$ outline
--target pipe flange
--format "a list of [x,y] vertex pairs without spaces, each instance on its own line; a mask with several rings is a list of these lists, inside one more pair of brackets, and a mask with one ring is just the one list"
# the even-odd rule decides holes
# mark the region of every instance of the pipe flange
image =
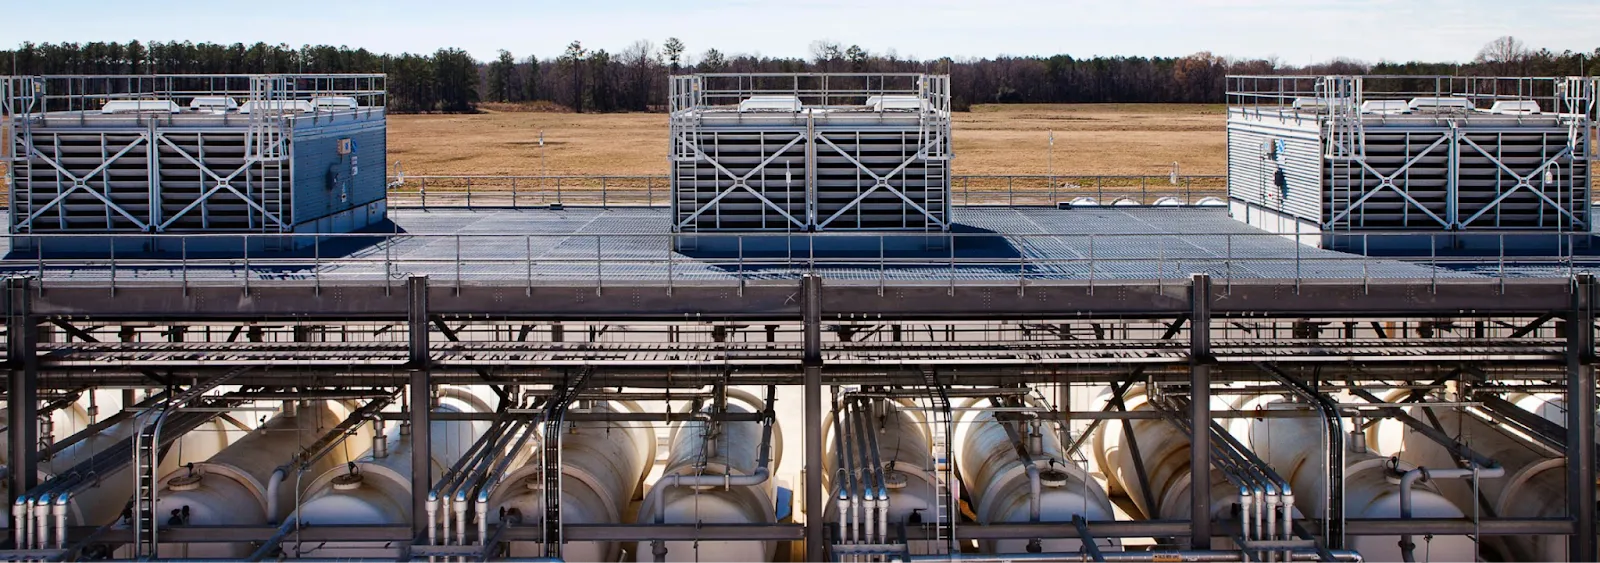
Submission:
[[896,490],[905,488],[908,483],[908,478],[905,473],[898,471],[886,471],[884,478],[884,483],[886,488],[890,490]]
[[361,487],[365,477],[359,473],[347,473],[335,477],[330,481],[334,490],[343,491],[355,490]]
[[167,488],[173,491],[191,491],[199,488],[204,477],[200,474],[189,474],[176,477],[168,481]]
[[1067,483],[1069,479],[1069,475],[1064,471],[1052,468],[1044,470],[1040,472],[1040,482],[1043,487],[1056,488],[1064,487]]
[[522,485],[528,490],[538,491],[543,489],[543,485],[539,480],[537,476],[529,476],[523,480]]

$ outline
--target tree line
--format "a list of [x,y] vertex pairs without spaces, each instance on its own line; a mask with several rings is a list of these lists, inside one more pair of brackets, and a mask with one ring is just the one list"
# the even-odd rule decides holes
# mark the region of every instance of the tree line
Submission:
[[694,55],[682,41],[671,37],[659,45],[644,39],[615,52],[589,48],[576,40],[556,57],[518,56],[503,50],[491,61],[478,61],[462,49],[444,48],[430,54],[383,54],[344,46],[268,44],[165,42],[24,43],[0,54],[0,75],[124,74],[387,73],[389,110],[399,113],[475,111],[482,103],[549,102],[578,112],[659,111],[665,103],[668,75],[697,72],[919,72],[951,75],[953,104],[957,110],[984,103],[1222,103],[1229,74],[1354,74],[1524,76],[1599,75],[1600,48],[1587,52],[1536,50],[1509,36],[1487,44],[1469,63],[1384,62],[1373,64],[1340,59],[1308,66],[1293,66],[1274,59],[1230,59],[1204,52],[1182,57],[1137,57],[1009,56],[975,59],[918,59],[826,41],[814,42],[806,59],[728,54],[712,47]]

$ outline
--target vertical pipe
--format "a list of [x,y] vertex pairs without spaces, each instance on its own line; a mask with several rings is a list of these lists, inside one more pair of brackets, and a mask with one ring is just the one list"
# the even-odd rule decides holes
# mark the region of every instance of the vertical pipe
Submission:
[[1596,506],[1596,449],[1595,438],[1596,380],[1592,363],[1595,353],[1594,330],[1595,316],[1594,312],[1595,280],[1593,274],[1581,274],[1574,280],[1572,310],[1566,326],[1567,330],[1568,393],[1567,429],[1568,510],[1576,525],[1569,540],[1568,559],[1574,561],[1594,561],[1600,558],[1600,551],[1597,547]]
[[[10,277],[5,280],[8,358],[13,360],[8,376],[8,411],[10,434],[10,453],[8,504],[14,504],[19,495],[37,486],[37,464],[36,447],[38,443],[37,408],[37,332],[31,310],[30,279],[22,277]],[[15,519],[12,526],[19,525]]]
[[804,329],[804,364],[803,373],[804,395],[805,492],[806,522],[806,559],[811,560],[823,560],[825,551],[824,526],[822,515],[824,502],[821,475],[823,471],[821,425],[820,414],[823,408],[821,388],[820,323],[820,280],[814,275],[808,274],[802,278],[802,298]]
[[432,514],[436,508],[426,501],[432,484],[432,468],[430,435],[431,387],[428,365],[428,324],[427,303],[428,281],[425,276],[414,276],[407,279],[408,303],[408,332],[410,355],[409,420],[411,432],[410,441],[412,464],[411,486],[412,504],[411,514],[413,534],[420,534],[431,519],[425,521],[421,515]]
[[1190,328],[1191,344],[1190,402],[1191,432],[1190,464],[1191,470],[1191,549],[1210,550],[1211,536],[1209,485],[1211,445],[1210,440],[1211,419],[1209,389],[1210,380],[1209,341],[1211,279],[1207,274],[1192,275]]

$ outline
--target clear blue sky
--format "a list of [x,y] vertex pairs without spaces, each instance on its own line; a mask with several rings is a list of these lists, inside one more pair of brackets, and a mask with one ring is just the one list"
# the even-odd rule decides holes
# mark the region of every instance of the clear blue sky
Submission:
[[449,0],[291,0],[203,2],[103,0],[47,1],[6,0],[5,25],[0,27],[0,44],[9,47],[22,41],[175,40],[349,45],[384,52],[425,52],[444,46],[460,47],[485,60],[504,48],[519,56],[555,57],[571,40],[616,52],[638,39],[681,38],[694,54],[713,46],[726,53],[756,53],[772,56],[805,56],[813,40],[824,39],[917,58],[1048,54],[1095,55],[1181,55],[1203,50],[1234,57],[1277,57],[1285,63],[1298,64],[1340,56],[1373,62],[1381,60],[1466,61],[1495,36],[1515,35],[1534,48],[1592,50],[1600,45],[1600,0],[917,0],[912,8],[904,0],[583,0],[577,1]]

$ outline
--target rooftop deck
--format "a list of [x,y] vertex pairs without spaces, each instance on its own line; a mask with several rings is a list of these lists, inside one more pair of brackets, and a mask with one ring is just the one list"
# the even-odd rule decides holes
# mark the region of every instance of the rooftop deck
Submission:
[[[679,283],[793,279],[811,271],[833,280],[911,285],[1009,281],[1182,279],[1203,272],[1219,280],[1424,279],[1567,276],[1586,267],[1584,260],[1449,259],[1442,257],[1403,259],[1372,258],[1312,248],[1234,221],[1219,207],[1115,207],[1065,209],[958,207],[952,234],[778,234],[779,245],[770,244],[775,235],[720,235],[715,249],[672,251],[675,236],[667,233],[672,212],[664,208],[468,209],[391,209],[388,232],[330,236],[295,250],[269,250],[286,237],[274,235],[200,235],[162,238],[165,250],[151,251],[148,237],[120,235],[110,251],[111,236],[10,237],[1,246],[0,273],[35,276],[45,281],[154,281],[303,280],[363,282],[425,275],[441,280],[513,282],[656,282]],[[42,243],[49,250],[42,255],[27,245]]]

